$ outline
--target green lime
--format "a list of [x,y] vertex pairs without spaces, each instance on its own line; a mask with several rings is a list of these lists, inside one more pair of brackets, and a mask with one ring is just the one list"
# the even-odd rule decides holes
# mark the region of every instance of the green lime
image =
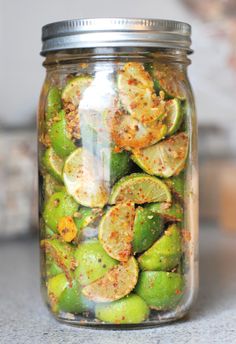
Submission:
[[117,265],[107,272],[103,277],[88,285],[82,289],[82,293],[89,299],[96,302],[109,302],[117,300],[122,298],[130,293],[134,288],[137,282],[139,270],[138,265],[134,257],[131,257],[127,262]]
[[113,188],[110,196],[109,203],[112,204],[130,201],[139,204],[155,202],[171,202],[171,195],[167,186],[159,179],[155,177],[142,173],[134,173],[122,178],[115,184]]
[[54,151],[52,147],[51,147],[46,150],[42,159],[43,164],[47,170],[57,181],[62,182],[62,171],[64,163],[64,162]]
[[185,166],[185,162],[187,157],[188,151],[188,137],[186,133],[182,132],[169,138],[162,141],[154,145],[135,152],[132,157],[133,161],[139,166],[146,172],[152,175],[154,175],[167,178],[180,173]]
[[174,224],[169,226],[162,236],[145,252],[140,256],[138,260],[140,266],[142,270],[153,270],[166,271],[170,271],[177,266],[180,260],[182,253],[182,245],[181,234],[179,228]]
[[132,250],[133,231],[133,227],[135,212],[135,208],[133,203],[129,202],[120,203],[109,209],[103,217],[100,223],[99,228],[99,232],[98,236],[101,243],[106,252],[113,258],[120,261],[126,261],[128,260]]
[[149,308],[140,296],[133,294],[128,295],[128,296],[116,301],[106,304],[97,304],[95,308],[95,314],[97,318],[104,322],[116,324],[134,324],[141,323],[147,319],[149,314]]
[[46,257],[46,273],[48,278],[55,276],[61,273],[63,273],[63,271],[50,257]]
[[158,215],[148,209],[138,206],[135,213],[134,227],[134,231],[132,245],[134,253],[139,253],[144,251],[150,247],[160,236],[163,230],[163,218]]
[[65,192],[61,191],[62,192],[57,192],[55,193],[50,197],[45,205],[45,208],[43,212],[43,217],[45,221],[46,225],[48,225],[53,231],[58,232],[58,228],[57,228],[59,221],[62,217],[68,216],[72,216],[76,212],[78,208],[78,204],[74,201],[74,199]]
[[53,312],[58,312],[58,300],[62,293],[65,289],[69,283],[65,275],[65,274],[62,273],[53,277],[48,280],[47,287],[48,296],[52,309]]
[[55,192],[63,191],[66,191],[64,185],[60,183],[53,177],[50,174],[46,173],[43,177],[43,196],[46,202]]
[[169,187],[172,192],[179,200],[183,201],[184,197],[184,190],[185,180],[184,182],[185,177],[183,172],[178,175],[171,178],[166,179],[165,182],[168,187]]
[[75,259],[77,263],[77,267],[75,271],[75,276],[78,281],[80,285],[84,286],[92,282],[97,280],[106,274],[109,270],[119,263],[113,259],[107,254],[98,240],[91,240],[80,243],[75,252]]
[[90,152],[83,148],[77,148],[66,160],[64,165],[63,176],[64,182],[68,192],[78,203],[84,206],[94,208],[102,208],[107,203],[108,199],[108,191],[102,179],[98,174],[98,162],[94,156]]
[[73,280],[72,285],[67,285],[66,287],[60,295],[58,299],[58,308],[60,311],[77,314],[91,309],[93,308],[93,303],[85,298],[82,294],[81,292],[81,288],[78,283],[77,281]]
[[146,271],[140,273],[140,277],[137,285],[135,291],[147,304],[151,308],[158,310],[174,310],[180,301],[183,295],[184,284],[184,280],[182,275],[175,273],[159,271]]
[[117,146],[123,149],[130,150],[144,148],[156,143],[164,138],[167,132],[167,126],[158,120],[144,125],[133,117],[122,112],[117,111],[114,115],[109,118],[110,127],[111,135],[112,139]]
[[126,111],[128,111],[132,117],[138,120],[139,122],[144,123],[152,122],[159,118],[164,114],[165,110],[165,102],[160,98],[158,98],[155,92],[153,83],[152,79],[141,63],[133,62],[127,62],[123,67],[118,73],[117,85],[121,102]]
[[49,90],[47,98],[46,109],[46,117],[47,121],[51,119],[55,116],[56,116],[59,111],[60,111],[62,107],[61,96],[61,92],[56,86],[52,86]]
[[63,110],[59,112],[57,116],[53,118],[53,120],[49,129],[49,134],[52,146],[57,155],[58,155],[62,158],[65,158],[72,152],[76,149],[76,147],[74,143],[71,139],[69,134],[67,130],[67,126],[65,114],[65,110],[64,112]]
[[75,105],[76,107],[79,105],[84,92],[90,85],[92,83],[93,79],[91,76],[87,75],[79,75],[69,80],[62,92],[62,97],[63,103],[71,103]]
[[51,261],[55,263],[59,268],[61,268],[66,275],[69,281],[70,279],[71,281],[71,275],[72,269],[73,271],[76,266],[76,262],[74,256],[74,248],[70,245],[58,239],[46,239],[41,241],[41,247],[45,250],[46,254],[46,261]]
[[149,210],[163,217],[167,222],[170,221],[174,221],[181,222],[183,219],[184,214],[182,206],[178,203],[176,202],[171,204],[169,203],[157,203],[149,204],[145,207]]
[[180,99],[175,98],[167,101],[165,106],[166,116],[163,121],[163,123],[167,125],[167,135],[173,135],[180,127],[182,122],[183,116],[182,108]]

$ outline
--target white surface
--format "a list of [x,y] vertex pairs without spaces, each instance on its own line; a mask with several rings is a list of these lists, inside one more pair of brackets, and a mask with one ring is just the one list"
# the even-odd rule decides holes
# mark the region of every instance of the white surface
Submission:
[[234,95],[236,84],[236,78],[227,66],[226,62],[229,46],[221,39],[212,37],[212,28],[207,29],[191,14],[184,8],[180,0],[121,0],[117,1],[105,0],[43,0],[39,1],[25,0],[0,0],[0,40],[1,46],[0,61],[0,100],[1,104],[0,115],[0,121],[12,125],[25,123],[35,116],[39,94],[44,76],[44,70],[41,66],[42,58],[38,55],[41,48],[41,26],[50,22],[79,17],[96,17],[115,16],[138,17],[155,17],[182,20],[191,23],[193,27],[193,38],[195,53],[193,57],[193,64],[190,70],[190,76],[196,96],[199,119],[203,122],[226,123],[225,119],[233,120],[235,116]]
[[87,328],[76,328],[57,323],[49,314],[42,302],[39,291],[39,278],[38,245],[34,242],[18,242],[1,245],[0,254],[0,301],[0,342],[4,344],[80,344],[114,344],[118,343],[127,344],[222,344],[236,344],[236,299],[235,295],[236,283],[236,268],[235,264],[236,258],[236,235],[230,235],[213,228],[203,228],[201,232],[200,259],[200,289],[198,301],[187,319],[172,324],[150,329],[126,331],[114,331],[94,330]]

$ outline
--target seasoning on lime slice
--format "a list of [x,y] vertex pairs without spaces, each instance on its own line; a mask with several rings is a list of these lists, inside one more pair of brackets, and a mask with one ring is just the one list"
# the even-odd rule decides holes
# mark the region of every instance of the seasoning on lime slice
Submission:
[[131,116],[123,113],[118,110],[114,114],[109,117],[109,125],[112,139],[118,147],[125,148],[126,150],[137,149],[143,148],[151,145],[156,143],[165,137],[167,130],[167,126],[160,121],[155,121],[145,126],[140,122]]
[[140,150],[135,150],[132,158],[134,162],[138,165],[146,172],[152,175],[154,175],[167,178],[180,173],[184,167],[188,152],[188,137],[186,133],[182,132],[151,146]]
[[165,109],[166,115],[164,119],[163,118],[163,123],[167,125],[167,135],[173,135],[180,127],[182,122],[183,116],[182,108],[180,100],[176,98],[166,101]]
[[66,157],[72,152],[76,149],[76,147],[69,134],[67,129],[67,125],[66,121],[65,112],[66,111],[62,110],[52,119],[52,121],[51,125],[49,129],[49,134],[52,146],[54,150],[61,158],[65,158]]
[[172,192],[179,200],[183,201],[184,197],[184,184],[185,186],[184,177],[185,179],[184,174],[183,172],[178,175],[171,178],[166,179],[165,182],[168,187],[169,187]]
[[69,283],[65,275],[66,274],[61,273],[49,279],[47,285],[47,290],[48,296],[52,309],[53,312],[58,312],[59,308],[58,307],[58,301],[60,296],[65,289]]
[[171,195],[169,190],[165,183],[159,179],[155,177],[142,173],[134,173],[130,175],[125,177],[124,177],[117,182],[114,186],[111,193],[109,201],[110,204],[113,204],[130,201],[134,203],[139,204],[155,202],[171,202]]
[[86,227],[93,222],[102,215],[103,211],[99,208],[92,208],[84,207],[82,206],[74,215],[74,221],[77,227],[78,231],[79,231]]
[[127,261],[131,255],[132,247],[131,243],[133,239],[133,227],[135,212],[135,208],[133,203],[129,202],[123,202],[125,203],[120,203],[109,209],[103,217],[100,223],[99,228],[99,232],[98,236],[101,243],[106,252],[113,258],[120,261]]
[[66,287],[59,296],[58,299],[58,308],[59,310],[64,312],[77,314],[90,310],[94,307],[93,303],[85,298],[84,296],[81,292],[81,287],[76,280],[73,280],[72,285],[67,285]]
[[135,294],[131,294],[119,300],[106,304],[97,304],[95,307],[95,313],[96,317],[102,321],[107,323],[120,324],[134,324],[141,323],[147,319],[149,314],[149,309],[147,305],[142,298]]
[[137,282],[138,278],[138,273],[139,271],[137,262],[133,256],[127,262],[121,263],[110,270],[101,278],[83,288],[82,293],[89,299],[96,302],[109,302],[117,300],[129,294],[134,288]]
[[170,271],[177,266],[180,260],[182,253],[182,245],[181,234],[179,228],[174,224],[167,228],[162,237],[155,242],[149,249],[140,256],[138,260],[140,266],[142,270],[153,270],[166,271]]
[[176,202],[171,204],[169,203],[158,203],[148,204],[146,207],[146,209],[162,216],[167,222],[169,221],[173,221],[180,222],[183,220],[183,216],[184,214],[182,206],[178,203]]
[[62,106],[61,96],[61,92],[56,86],[52,86],[49,90],[47,97],[46,110],[46,117],[47,121],[48,121],[58,114],[57,113],[61,110]]
[[111,258],[106,252],[98,240],[90,240],[80,243],[75,252],[75,259],[77,263],[77,267],[75,271],[75,276],[80,285],[84,286],[89,284],[99,279],[107,273],[113,267],[119,263]]
[[74,256],[74,248],[67,243],[60,241],[62,240],[56,239],[46,239],[41,241],[41,247],[45,249],[47,259],[50,259],[57,264],[57,266],[61,268],[64,272],[65,273],[67,278],[71,281],[72,276],[71,272],[75,269],[76,265],[76,262]]
[[153,122],[165,113],[165,102],[160,98],[156,95],[152,79],[141,63],[133,62],[127,62],[123,67],[123,69],[118,72],[118,78],[117,83],[119,94],[120,99],[122,104],[126,111],[128,111],[132,117],[143,123]]
[[62,171],[64,163],[64,162],[55,152],[52,147],[51,147],[46,150],[42,159],[43,164],[44,166],[47,170],[57,181],[62,182]]
[[170,310],[175,308],[178,304],[183,296],[184,282],[183,276],[177,273],[158,271],[146,271],[140,273],[139,281],[135,289],[135,291],[147,304],[150,308],[158,310]]
[[58,232],[58,227],[57,227],[60,219],[65,216],[72,216],[76,212],[78,208],[78,204],[74,201],[74,199],[65,192],[61,191],[62,192],[57,192],[55,193],[50,197],[45,205],[45,208],[43,212],[43,217],[45,221],[46,225],[48,225],[53,231]]
[[77,148],[66,160],[64,166],[63,173],[63,177],[65,185],[69,194],[80,204],[87,207],[96,208],[103,208],[108,200],[108,191],[102,179],[98,174],[98,162],[94,156],[90,152],[83,148]]
[[139,206],[136,210],[135,214],[134,227],[134,231],[132,245],[134,253],[139,253],[144,251],[150,247],[160,236],[163,230],[163,218],[157,214],[154,213],[147,208],[143,208]]
[[86,75],[79,75],[69,80],[68,82],[62,91],[62,99],[63,103],[71,103],[77,107],[79,104],[83,95],[83,94],[87,87],[89,87],[93,80],[92,76]]

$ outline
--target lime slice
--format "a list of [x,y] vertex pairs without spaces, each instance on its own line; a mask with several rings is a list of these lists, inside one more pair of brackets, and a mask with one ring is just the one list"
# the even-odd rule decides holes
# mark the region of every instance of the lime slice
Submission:
[[96,317],[102,321],[107,323],[118,324],[134,324],[141,323],[147,319],[149,314],[149,309],[145,302],[139,296],[134,294],[131,294],[126,297],[108,304],[97,304],[95,308],[95,313]]
[[66,274],[61,273],[61,274],[55,276],[49,279],[47,286],[48,297],[52,308],[53,313],[54,312],[58,312],[58,300],[62,293],[66,288],[68,284],[68,281],[65,275]]
[[114,186],[111,193],[109,201],[110,204],[113,204],[130,201],[134,203],[139,204],[157,202],[171,202],[171,195],[167,186],[159,179],[155,177],[142,173],[134,173],[130,175],[125,177],[124,177],[118,182]]
[[174,223],[166,230],[161,238],[155,242],[151,248],[150,248],[139,257],[138,261],[142,270],[153,270],[166,271],[170,271],[177,266],[180,260],[182,253],[182,244],[180,230]]
[[51,125],[49,129],[49,134],[52,146],[55,152],[62,158],[63,158],[67,157],[70,153],[74,151],[76,147],[73,141],[72,141],[67,129],[67,125],[66,120],[65,113],[63,110],[58,113],[58,115],[53,118],[52,121]]
[[111,133],[111,137],[117,146],[129,150],[133,149],[137,149],[149,146],[156,143],[165,137],[167,130],[167,126],[159,121],[155,121],[145,126],[140,122],[134,118],[118,111],[109,118],[109,125]]
[[107,211],[107,212],[103,217],[100,223],[99,228],[99,239],[105,250],[111,257],[120,261],[127,261],[131,255],[132,247],[131,243],[133,238],[133,224],[134,220],[135,212],[134,204],[130,202],[127,202],[118,204]]
[[184,178],[184,174],[183,172],[178,175],[179,176],[174,176],[171,178],[165,180],[166,185],[170,188],[173,193],[179,200],[183,201],[184,197],[184,183],[185,185]]
[[89,240],[91,241],[86,241],[80,244],[79,245],[75,252],[75,259],[78,265],[75,271],[75,276],[79,283],[83,286],[87,285],[99,279],[105,275],[109,270],[115,266],[118,262],[111,258],[106,252],[98,240]]
[[132,245],[134,253],[139,253],[144,251],[150,247],[160,236],[163,230],[163,218],[158,215],[149,210],[150,209],[143,208],[139,206],[136,210],[134,224],[134,231]]
[[91,76],[87,75],[80,75],[69,80],[62,92],[62,100],[64,104],[67,103],[71,103],[77,107],[79,104],[84,91],[88,87],[89,87],[92,82],[93,78]]
[[118,78],[117,83],[119,94],[120,99],[123,106],[131,115],[134,118],[143,123],[153,122],[165,113],[165,102],[160,98],[158,98],[155,92],[153,82],[148,72],[146,71],[141,63],[129,62],[124,65],[122,70],[118,71]]
[[172,66],[160,63],[161,64],[154,64],[149,70],[153,78],[156,91],[158,93],[164,90],[166,98],[178,98],[183,101],[186,97],[186,86],[185,82],[186,78],[183,70],[182,70],[175,66]]
[[68,280],[71,281],[72,275],[72,270],[74,270],[76,266],[76,262],[74,256],[74,251],[73,247],[68,244],[57,239],[46,239],[41,241],[41,246],[44,250],[45,248],[46,255],[46,259],[50,259],[51,261],[55,262],[55,264],[63,270]]
[[57,181],[62,182],[62,171],[64,163],[64,162],[55,152],[52,147],[51,147],[46,150],[42,159],[43,164],[46,168],[47,170]]
[[165,220],[166,221],[175,221],[180,222],[183,220],[183,216],[184,214],[182,206],[178,203],[176,202],[171,204],[169,203],[156,203],[150,204],[146,206],[146,209],[162,216]]
[[186,133],[182,132],[169,138],[162,141],[154,145],[135,152],[132,157],[133,161],[137,164],[146,172],[152,175],[168,178],[174,175],[178,175],[184,167],[188,152],[188,137]]
[[61,311],[69,313],[77,314],[93,309],[94,307],[93,303],[85,298],[82,294],[81,291],[81,287],[76,280],[73,280],[72,285],[67,285],[65,289],[63,291],[58,298],[58,309]]
[[138,278],[138,272],[139,272],[137,263],[134,257],[131,257],[128,262],[122,263],[114,267],[103,276],[103,277],[87,286],[82,289],[82,293],[89,299],[96,302],[109,302],[117,300],[129,294],[134,288],[137,282]]
[[79,211],[75,214],[74,215],[74,221],[76,224],[78,231],[79,231],[86,227],[93,222],[102,215],[102,210],[98,208],[94,208],[80,207]]
[[78,203],[87,207],[96,208],[96,207],[101,208],[107,203],[108,199],[108,191],[102,180],[98,174],[98,162],[94,156],[86,150],[82,148],[78,148],[67,158],[64,165],[63,176],[64,182],[68,192]]
[[180,301],[183,296],[184,284],[184,280],[181,274],[175,273],[158,271],[147,271],[142,273],[141,271],[139,281],[135,289],[135,291],[147,304],[150,308],[158,310],[174,310]]
[[76,212],[78,208],[78,204],[74,201],[74,199],[65,192],[61,191],[62,192],[57,192],[52,195],[48,200],[45,206],[45,208],[43,212],[43,217],[45,221],[45,222],[54,232],[58,232],[58,228],[57,228],[59,220],[63,217],[66,216],[72,216]]
[[46,117],[47,121],[48,121],[58,114],[57,113],[62,109],[61,93],[59,89],[57,87],[53,86],[49,89],[49,90],[47,98],[46,109]]
[[163,123],[167,125],[167,135],[173,135],[180,127],[182,122],[183,116],[182,108],[181,103],[179,99],[175,98],[176,99],[171,99],[166,102],[165,111],[166,109],[166,116],[163,121]]

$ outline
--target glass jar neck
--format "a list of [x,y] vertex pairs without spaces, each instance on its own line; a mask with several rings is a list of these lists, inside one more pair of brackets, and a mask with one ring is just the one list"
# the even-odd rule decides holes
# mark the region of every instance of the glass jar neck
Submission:
[[161,63],[170,64],[177,64],[184,67],[188,66],[191,62],[187,55],[187,53],[185,50],[148,48],[120,47],[114,48],[100,48],[78,49],[63,51],[54,52],[47,55],[43,64],[47,69],[55,68],[73,63],[84,63],[100,61],[118,61],[120,62],[132,59],[132,60],[141,61],[145,60],[146,62],[156,60]]

